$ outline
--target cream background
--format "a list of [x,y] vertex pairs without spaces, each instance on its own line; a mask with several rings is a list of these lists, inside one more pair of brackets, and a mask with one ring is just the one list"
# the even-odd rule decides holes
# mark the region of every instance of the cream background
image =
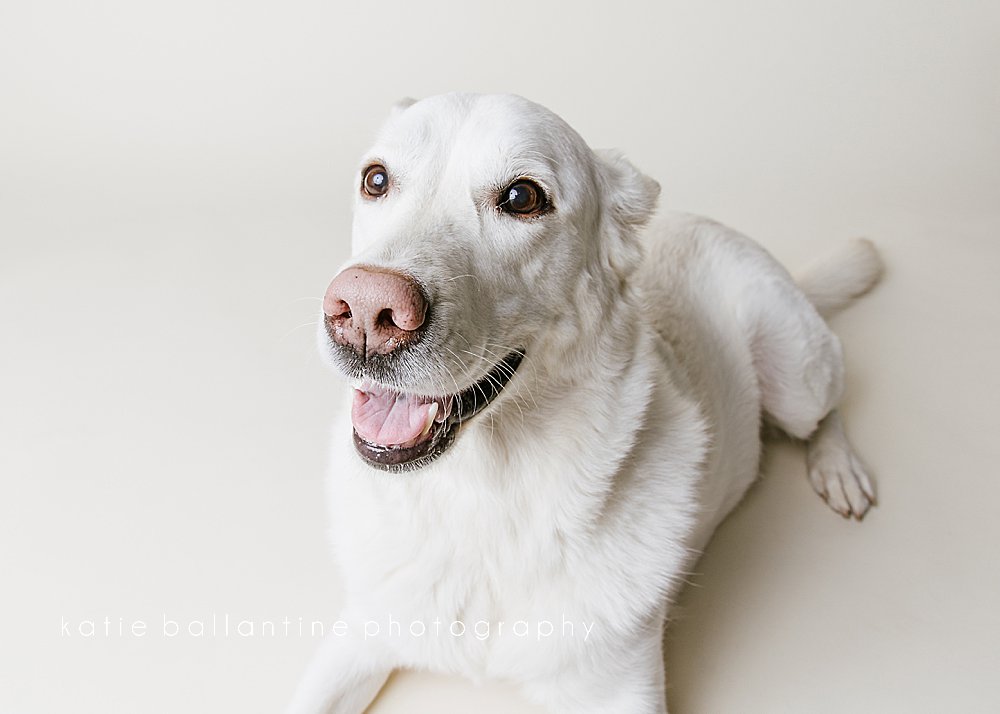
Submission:
[[[809,490],[799,448],[779,445],[766,462],[764,479],[717,535],[683,595],[669,639],[670,702],[673,712],[986,712],[1000,709],[997,426],[1000,280],[1000,7],[994,2],[897,1],[818,3],[499,3],[19,2],[8,0],[0,12],[0,712],[276,712],[316,644],[308,638],[60,637],[60,619],[143,619],[156,631],[163,613],[184,623],[227,612],[240,619],[334,618],[338,586],[324,541],[322,491],[327,429],[338,387],[315,356],[312,327],[319,296],[346,252],[354,165],[388,106],[399,97],[452,90],[517,91],[560,112],[594,147],[618,146],[663,184],[663,205],[709,214],[756,237],[792,268],[853,234],[875,238],[890,268],[883,286],[834,323],[847,348],[850,378],[845,412],[850,434],[877,475],[881,504],[861,525],[840,520]],[[504,687],[407,673],[395,678],[372,712],[532,712]]]

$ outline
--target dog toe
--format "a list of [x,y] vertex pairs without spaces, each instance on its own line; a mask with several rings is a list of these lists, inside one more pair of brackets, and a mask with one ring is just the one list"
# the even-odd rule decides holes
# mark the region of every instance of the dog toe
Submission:
[[875,503],[874,489],[870,478],[863,465],[853,454],[847,451],[836,451],[823,454],[809,465],[809,478],[814,489],[824,499],[831,509],[846,518],[854,518],[860,521]]

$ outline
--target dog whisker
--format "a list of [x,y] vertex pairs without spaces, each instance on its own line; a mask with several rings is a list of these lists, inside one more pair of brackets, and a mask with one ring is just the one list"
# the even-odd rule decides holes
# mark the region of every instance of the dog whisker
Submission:
[[[453,355],[458,364],[460,365],[463,371],[467,371],[467,367],[462,359],[453,351],[445,346],[445,348],[448,352]],[[458,383],[450,369],[445,365],[446,370],[454,383],[456,396],[461,393]],[[461,410],[459,411],[458,418],[460,424],[462,420]]]
[[[513,351],[517,351],[494,343],[486,342],[482,348],[482,350],[494,357],[499,358],[497,354],[488,348],[486,345],[492,345],[502,349],[506,349],[508,354]],[[530,361],[525,366],[525,377],[531,377],[532,381],[537,385],[537,375]],[[527,391],[536,410],[539,408],[533,389]],[[497,362],[501,369],[505,369],[510,372],[510,377],[514,376],[514,372],[505,366],[502,362]]]
[[[502,372],[506,373],[509,377],[513,377],[514,371],[512,370],[501,361],[499,361],[493,366]],[[504,387],[496,378],[487,373],[486,378],[497,387],[498,392],[502,391]],[[518,408],[521,414],[522,426],[526,421],[524,411],[515,395],[511,400]],[[460,350],[490,365],[494,364],[484,357],[465,350]],[[501,401],[498,407],[498,411],[502,414],[503,403]]]
[[303,323],[292,328],[282,335],[276,342],[278,345],[292,334],[298,330],[308,326],[316,327],[319,325],[319,321],[315,319],[309,322]]
[[[480,352],[489,354],[495,359],[491,360],[485,356],[468,350],[460,350],[464,353],[469,355],[486,364],[490,370],[497,369],[508,378],[514,377],[514,371],[503,361],[506,356],[513,352],[522,352],[516,348],[505,348],[501,345],[494,343],[487,343],[507,350],[504,355],[500,355],[488,349],[485,345],[479,348]],[[526,421],[524,410],[528,406],[527,401],[515,394],[510,394],[510,398],[518,408],[521,415],[522,427]],[[457,331],[453,333],[465,342],[468,346],[472,347],[471,341]],[[488,372],[486,376],[501,389],[503,388]],[[533,395],[531,395],[535,409],[538,410],[538,404]],[[502,402],[498,407],[498,411],[502,414]],[[534,373],[533,369],[527,371]]]

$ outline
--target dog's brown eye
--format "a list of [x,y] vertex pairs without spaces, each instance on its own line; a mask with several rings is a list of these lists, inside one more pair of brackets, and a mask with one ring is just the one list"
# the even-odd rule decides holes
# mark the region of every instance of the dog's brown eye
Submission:
[[518,179],[500,194],[498,207],[507,212],[522,215],[528,215],[538,213],[546,207],[546,198],[542,189],[532,181],[524,179]]
[[378,163],[367,168],[364,173],[363,182],[363,189],[364,193],[371,197],[376,198],[382,196],[387,192],[389,185],[389,177],[386,168]]

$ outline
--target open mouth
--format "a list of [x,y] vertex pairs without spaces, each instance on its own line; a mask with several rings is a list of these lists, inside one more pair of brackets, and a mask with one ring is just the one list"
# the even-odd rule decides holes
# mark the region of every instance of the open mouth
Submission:
[[441,397],[428,397],[402,393],[376,385],[364,385],[355,391],[352,412],[355,446],[359,454],[369,465],[386,471],[397,472],[418,469],[438,458],[454,441],[462,425],[486,408],[503,390],[525,357],[523,351],[513,351],[494,366],[485,377],[460,393]]

